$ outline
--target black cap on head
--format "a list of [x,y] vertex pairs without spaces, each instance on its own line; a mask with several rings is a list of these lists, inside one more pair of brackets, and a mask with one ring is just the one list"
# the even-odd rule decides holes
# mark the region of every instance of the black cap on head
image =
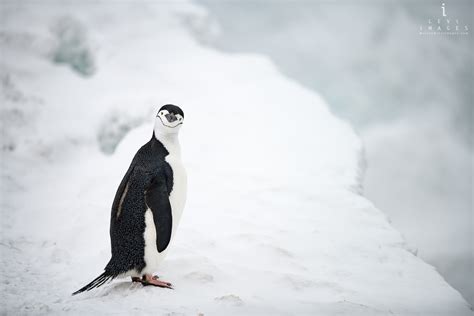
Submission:
[[184,119],[184,113],[181,108],[175,105],[171,104],[166,104],[161,107],[159,111],[166,110],[170,113],[176,114],[180,114]]

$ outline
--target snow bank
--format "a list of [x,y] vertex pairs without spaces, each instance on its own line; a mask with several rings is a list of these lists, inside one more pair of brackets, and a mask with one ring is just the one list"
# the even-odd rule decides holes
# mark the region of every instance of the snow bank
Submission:
[[[474,59],[471,36],[419,36],[419,28],[431,17],[433,21],[442,14],[439,1],[272,1],[271,6],[263,0],[235,1],[196,0],[206,7],[219,24],[219,32],[196,33],[204,44],[231,53],[251,52],[264,54],[272,60],[283,73],[324,96],[335,115],[350,120],[363,140],[368,166],[364,181],[364,195],[393,220],[393,225],[419,250],[418,255],[434,265],[453,287],[459,290],[469,302],[474,303],[474,284],[470,277],[474,271],[472,188],[473,169],[472,164],[472,109],[474,73]],[[463,25],[471,21],[474,2],[457,1],[449,4],[449,18]]]
[[[1,255],[2,275],[1,306],[7,314],[157,314],[248,314],[449,315],[471,314],[468,305],[431,267],[406,250],[403,239],[371,203],[358,194],[359,186],[361,144],[350,127],[333,116],[318,96],[283,77],[267,59],[252,55],[227,55],[199,46],[183,25],[197,25],[204,32],[208,18],[203,10],[187,2],[132,5],[128,3],[72,5],[48,4],[2,4],[3,20],[1,32],[2,132],[2,230]],[[176,103],[184,108],[186,119],[181,135],[184,157],[189,172],[189,198],[180,229],[167,259],[157,273],[175,284],[175,292],[133,284],[126,280],[118,280],[96,291],[74,297],[69,294],[98,275],[109,259],[108,223],[110,206],[117,186],[135,152],[151,135],[152,120],[158,107],[165,103]]]
[[[375,205],[385,205],[384,211],[388,213],[395,227],[401,230],[411,245],[416,245],[420,257],[434,263],[441,274],[446,276],[448,281],[461,291],[468,301],[474,298],[474,285],[468,276],[473,275],[474,249],[472,234],[472,197],[471,186],[472,178],[467,170],[471,169],[473,158],[472,153],[460,139],[452,136],[458,131],[453,130],[445,111],[431,115],[413,115],[413,119],[406,119],[390,124],[378,125],[366,130],[361,136],[367,145],[366,153],[370,160],[365,179],[364,193],[371,198]],[[398,165],[400,155],[405,157],[409,163],[405,163],[402,169],[390,167]],[[382,188],[377,183],[380,178],[396,179],[389,182]],[[423,223],[423,228],[419,227],[418,223]]]

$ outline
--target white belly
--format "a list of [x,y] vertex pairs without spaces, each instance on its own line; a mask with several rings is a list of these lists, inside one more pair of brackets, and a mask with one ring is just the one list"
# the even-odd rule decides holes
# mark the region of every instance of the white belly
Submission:
[[142,274],[150,274],[154,273],[167,254],[177,230],[186,201],[187,183],[187,175],[179,157],[168,155],[165,160],[169,163],[173,171],[173,188],[169,196],[172,213],[172,231],[170,243],[164,251],[160,253],[157,251],[156,242],[156,231],[153,218],[153,214],[149,208],[145,213],[145,230],[144,234],[145,244],[145,253],[144,258],[146,266],[142,272]]

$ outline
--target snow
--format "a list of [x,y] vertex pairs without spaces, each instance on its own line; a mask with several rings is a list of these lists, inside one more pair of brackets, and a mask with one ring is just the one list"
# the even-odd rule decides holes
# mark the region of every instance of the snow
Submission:
[[[204,33],[208,17],[203,9],[189,2],[132,5],[128,3],[88,3],[81,6],[70,2],[63,5],[49,3],[2,3],[1,48],[2,116],[1,205],[1,292],[2,312],[9,314],[71,314],[264,315],[305,314],[392,315],[471,315],[468,304],[434,269],[407,250],[404,240],[372,203],[359,194],[362,159],[361,142],[349,125],[335,118],[319,96],[281,75],[265,57],[247,54],[224,54],[201,46],[185,28],[195,24]],[[173,291],[133,284],[128,280],[117,280],[97,290],[73,297],[70,294],[100,274],[110,255],[108,231],[110,208],[115,191],[135,151],[150,137],[157,108],[166,103],[181,105],[185,112],[185,123],[180,133],[183,157],[188,173],[188,201],[177,235],[166,259],[157,273],[176,287]],[[63,58],[57,62],[58,48]]]
[[446,19],[464,26],[472,20],[474,2],[459,1],[446,4],[449,8],[449,18],[442,16],[441,5],[438,1],[273,1],[270,6],[265,0],[239,1],[198,0],[209,12],[214,21],[212,32],[195,32],[202,42],[224,52],[238,53],[247,52],[263,54],[272,60],[281,72],[322,95],[335,115],[349,120],[363,141],[367,163],[367,171],[363,179],[364,195],[390,218],[394,227],[404,235],[411,248],[418,248],[418,256],[435,266],[442,276],[472,304],[474,300],[474,284],[471,279],[474,271],[473,216],[472,202],[473,156],[472,109],[474,73],[473,36],[420,36],[419,29],[426,26],[430,17],[432,22],[446,24]]

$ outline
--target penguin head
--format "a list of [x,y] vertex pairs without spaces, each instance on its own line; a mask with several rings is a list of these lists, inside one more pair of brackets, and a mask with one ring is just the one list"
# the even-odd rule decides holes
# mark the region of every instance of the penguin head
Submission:
[[162,106],[158,112],[156,118],[155,123],[155,127],[154,129],[156,133],[163,134],[174,134],[178,133],[184,121],[184,113],[181,108],[175,105],[169,104],[165,104],[167,105]]

